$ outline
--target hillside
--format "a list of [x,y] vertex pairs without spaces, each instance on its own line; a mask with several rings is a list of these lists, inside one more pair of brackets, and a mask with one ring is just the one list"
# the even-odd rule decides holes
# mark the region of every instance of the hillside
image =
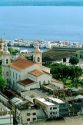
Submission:
[[43,61],[52,61],[61,60],[62,58],[66,58],[71,56],[76,55],[76,52],[72,50],[58,50],[55,48],[53,48],[48,51],[43,53]]

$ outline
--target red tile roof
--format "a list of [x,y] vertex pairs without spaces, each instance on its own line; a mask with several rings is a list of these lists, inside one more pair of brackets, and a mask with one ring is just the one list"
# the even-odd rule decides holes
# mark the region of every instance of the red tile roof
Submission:
[[43,74],[45,72],[38,70],[34,70],[29,73],[37,77]]
[[33,65],[34,65],[34,63],[28,60],[24,59],[20,59],[22,58],[15,60],[10,66],[10,67],[15,69],[18,70],[22,70]]
[[28,85],[34,82],[35,81],[33,81],[29,79],[26,79],[19,82],[19,83],[23,85],[24,86]]

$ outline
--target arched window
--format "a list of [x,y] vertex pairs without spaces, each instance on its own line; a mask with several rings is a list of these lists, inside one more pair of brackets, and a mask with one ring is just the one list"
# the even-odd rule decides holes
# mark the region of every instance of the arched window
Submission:
[[38,57],[37,61],[40,62],[40,57]]
[[8,59],[6,59],[6,64],[8,64]]

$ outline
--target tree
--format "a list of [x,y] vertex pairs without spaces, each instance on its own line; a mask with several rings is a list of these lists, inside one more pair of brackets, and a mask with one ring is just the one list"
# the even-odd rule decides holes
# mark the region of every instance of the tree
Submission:
[[10,48],[8,49],[10,53],[10,54],[15,55],[18,53],[20,53],[20,50],[15,48]]
[[52,76],[53,74],[53,78],[55,78],[59,80],[62,80],[65,86],[70,87],[68,88],[75,87],[79,86],[80,85],[78,84],[83,85],[82,81],[80,84],[78,81],[79,78],[82,74],[82,69],[80,67],[76,66],[71,66],[73,65],[69,66],[61,64],[55,64],[57,63],[50,65]]
[[79,59],[76,57],[70,57],[69,63],[72,63],[70,64],[75,65],[79,63]]
[[4,91],[4,90],[7,86],[7,82],[6,81],[2,76],[2,66],[0,66],[0,90],[3,91]]
[[7,83],[6,82],[0,74],[0,90],[3,91],[5,91],[3,90],[7,87]]

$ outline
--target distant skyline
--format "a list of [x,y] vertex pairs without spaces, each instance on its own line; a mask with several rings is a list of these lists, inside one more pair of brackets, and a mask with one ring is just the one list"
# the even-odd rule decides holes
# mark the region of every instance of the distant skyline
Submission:
[[0,0],[0,6],[83,6],[83,0]]

